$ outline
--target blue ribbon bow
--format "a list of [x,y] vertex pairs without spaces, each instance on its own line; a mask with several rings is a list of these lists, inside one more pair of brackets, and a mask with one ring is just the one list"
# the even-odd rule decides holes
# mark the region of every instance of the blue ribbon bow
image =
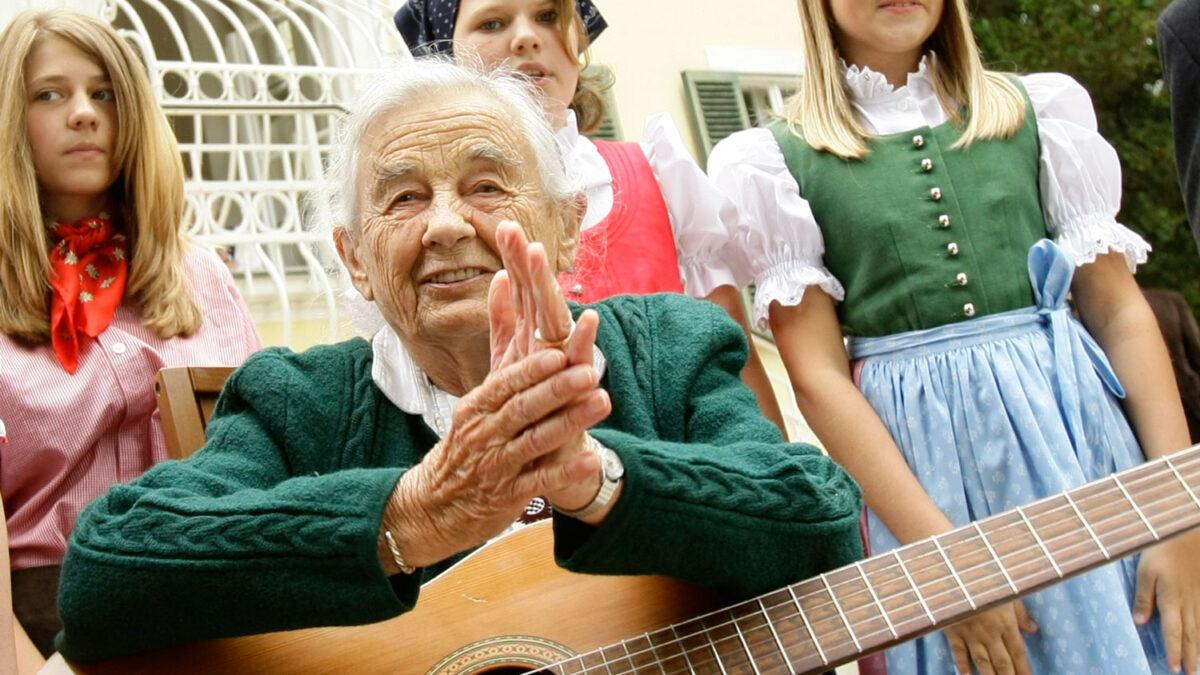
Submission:
[[1049,325],[1056,370],[1061,392],[1063,409],[1070,432],[1078,442],[1084,439],[1081,407],[1078,392],[1073,383],[1078,380],[1074,376],[1076,365],[1071,355],[1078,352],[1072,347],[1081,348],[1110,392],[1118,398],[1125,398],[1125,392],[1104,352],[1088,332],[1079,328],[1073,321],[1067,299],[1076,268],[1075,261],[1052,241],[1043,238],[1031,248],[1028,258],[1028,269],[1035,296],[1037,312]]

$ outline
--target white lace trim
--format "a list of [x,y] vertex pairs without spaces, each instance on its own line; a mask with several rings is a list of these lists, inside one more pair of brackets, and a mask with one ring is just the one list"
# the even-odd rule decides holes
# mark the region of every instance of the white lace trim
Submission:
[[[890,95],[898,90],[887,80],[886,76],[866,66],[848,65],[841,59],[845,84],[851,96],[855,99],[865,101]],[[912,85],[915,80],[919,78],[930,79],[931,75],[928,68],[928,55],[923,55],[916,71],[908,74],[907,86]]]
[[816,285],[837,301],[842,301],[846,295],[840,282],[826,269],[795,261],[788,261],[771,267],[763,271],[756,280],[756,287],[754,301],[753,320],[759,329],[764,330],[769,327],[769,308],[771,303],[777,301],[786,306],[794,306],[799,304],[808,286]]
[[1123,225],[1103,216],[1084,216],[1064,223],[1055,237],[1055,242],[1067,252],[1074,256],[1077,266],[1094,262],[1097,256],[1111,251],[1121,253],[1125,258],[1131,274],[1136,272],[1137,267],[1147,261],[1151,246],[1145,239]]

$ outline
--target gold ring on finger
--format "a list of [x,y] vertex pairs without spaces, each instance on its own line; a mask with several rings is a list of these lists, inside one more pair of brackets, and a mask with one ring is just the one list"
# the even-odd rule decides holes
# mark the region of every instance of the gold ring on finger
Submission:
[[550,340],[543,337],[539,327],[535,329],[534,338],[538,343],[545,347],[554,348],[564,348],[568,343],[573,335],[575,325],[573,321],[566,336],[560,340]]

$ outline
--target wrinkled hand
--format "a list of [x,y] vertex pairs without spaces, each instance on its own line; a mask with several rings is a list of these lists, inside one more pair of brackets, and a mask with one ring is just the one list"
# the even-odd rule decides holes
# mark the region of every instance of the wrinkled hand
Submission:
[[1037,632],[1037,626],[1032,620],[1022,602],[1018,600],[995,608],[945,629],[958,672],[970,675],[972,661],[981,675],[1004,674],[1029,675],[1031,671],[1024,640],[1020,632]]
[[1200,532],[1193,532],[1154,546],[1143,553],[1138,567],[1137,588],[1133,609],[1135,623],[1142,625],[1148,622],[1156,609],[1160,615],[1169,669],[1179,673],[1181,666],[1186,673],[1195,674],[1198,668],[1200,645],[1200,563]]
[[[609,415],[611,403],[591,362],[599,318],[593,310],[583,313],[572,333],[571,316],[541,244],[529,244],[517,223],[503,222],[497,229],[498,246],[506,268],[495,275],[489,294],[491,369],[483,383],[466,394],[455,408],[451,431],[419,463],[400,478],[388,509],[398,517],[384,519],[409,565],[422,567],[483,544],[507,528],[534,497],[543,496],[560,508],[575,509],[586,505],[600,489],[600,459],[587,449],[586,431]],[[391,569],[390,555],[381,546],[381,562]],[[560,347],[545,344],[571,338]]]
[[597,388],[598,376],[592,366],[570,365],[560,350],[542,350],[488,375],[484,382],[463,397],[456,408],[451,432],[431,449],[424,459],[402,476],[393,495],[395,507],[404,517],[391,522],[407,563],[420,568],[482,544],[509,527],[534,496],[558,493],[598,475],[599,459],[591,453],[562,454],[558,449],[582,436],[585,430],[609,414],[608,394]]
[[[505,366],[544,350],[563,351],[573,366],[591,366],[599,316],[594,310],[586,310],[573,326],[570,312],[541,243],[529,243],[517,222],[505,221],[497,227],[497,243],[505,269],[496,275],[489,293],[492,369]],[[585,506],[599,490],[600,476],[598,469],[594,476],[560,490],[549,490],[544,496],[556,506],[570,510]],[[583,432],[561,445],[554,454],[538,461],[563,462],[590,452]],[[551,345],[562,340],[568,340],[560,347]]]
[[[574,330],[570,310],[564,299],[543,247],[540,243],[528,243],[521,227],[513,221],[504,221],[497,228],[497,242],[505,269],[496,274],[489,292],[489,313],[491,337],[492,370],[497,370],[537,351],[549,348],[547,344],[570,338],[561,348],[568,356],[570,363],[591,365],[598,317],[594,311],[585,311]],[[539,329],[543,342],[536,338]]]

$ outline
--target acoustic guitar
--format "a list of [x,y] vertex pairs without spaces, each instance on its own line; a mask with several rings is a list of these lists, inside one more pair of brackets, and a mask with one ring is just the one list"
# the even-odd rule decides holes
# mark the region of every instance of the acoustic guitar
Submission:
[[434,675],[537,673],[615,675],[817,673],[931,631],[1137,551],[1200,524],[1200,445],[1169,456],[729,607],[721,608],[712,592],[660,577],[611,577],[573,574],[554,565],[549,521],[529,526],[480,549],[423,588],[416,610],[387,621],[366,626],[318,628],[198,643],[80,668],[81,673],[362,673]]

